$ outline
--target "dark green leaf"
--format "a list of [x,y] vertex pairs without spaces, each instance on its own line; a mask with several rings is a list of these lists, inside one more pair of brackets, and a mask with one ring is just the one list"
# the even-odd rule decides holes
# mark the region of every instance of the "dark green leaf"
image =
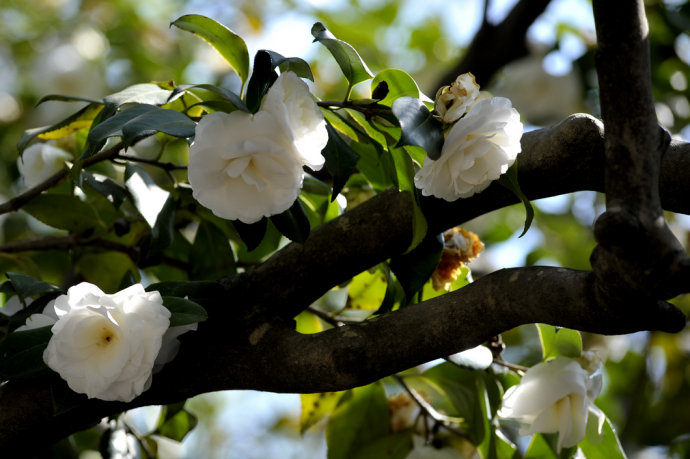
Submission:
[[168,102],[169,98],[171,97],[172,91],[163,89],[156,84],[148,83],[136,84],[114,94],[109,95],[104,98],[105,103],[119,107],[125,104],[131,103],[153,105],[162,105]]
[[392,103],[392,111],[400,122],[402,133],[397,146],[413,145],[423,147],[430,159],[436,160],[440,157],[444,139],[441,123],[434,118],[421,100],[411,97],[400,97]]
[[325,163],[328,170],[333,178],[333,188],[331,201],[334,201],[355,169],[360,156],[358,153],[351,149],[349,145],[344,141],[330,123],[327,123],[326,127],[329,137],[328,142],[322,153],[325,158]]
[[60,288],[54,285],[36,279],[27,275],[19,273],[7,272],[6,274],[13,288],[21,298],[31,297],[35,295],[43,294],[53,292],[61,292]]
[[127,272],[138,273],[138,268],[127,254],[115,251],[104,251],[102,252],[88,252],[79,257],[74,266],[76,273],[82,276],[85,280],[99,286],[105,293],[114,293],[118,290],[121,280]]
[[33,377],[43,373],[49,369],[43,361],[43,352],[47,345],[52,335],[50,326],[39,328],[10,333],[0,344],[0,378],[11,379]]
[[172,296],[163,296],[163,304],[171,312],[170,325],[171,327],[175,326],[186,325],[206,320],[208,315],[205,309],[197,303],[188,299]]
[[310,224],[301,202],[298,198],[290,208],[280,214],[270,217],[271,221],[282,234],[291,240],[297,242],[304,243],[309,235],[310,231]]
[[45,102],[50,101],[75,102],[86,102],[94,104],[103,104],[103,101],[94,99],[76,96],[63,95],[59,94],[50,94],[42,97],[35,105],[38,106]]
[[332,33],[321,23],[317,22],[312,27],[311,32],[315,42],[318,41],[328,49],[335,59],[349,83],[348,96],[351,88],[356,84],[374,77],[357,52],[351,45],[334,37]]
[[526,213],[524,227],[523,231],[519,237],[521,237],[527,232],[531,225],[534,215],[534,210],[530,201],[522,191],[519,184],[518,177],[518,161],[516,160],[506,173],[505,173],[499,177],[498,182],[500,184],[515,194],[521,201],[524,204]]
[[243,39],[228,28],[212,19],[199,15],[192,14],[185,15],[172,22],[171,24],[181,29],[192,33],[203,39],[219,52],[226,60],[229,64],[238,74],[243,84],[246,82],[249,72],[249,56],[246,44]]
[[233,252],[228,239],[226,235],[212,223],[202,220],[198,227],[190,256],[191,278],[199,280],[213,280],[236,272],[236,267]]
[[176,200],[169,194],[156,219],[155,223],[152,229],[151,243],[149,250],[152,253],[157,253],[166,249],[172,243],[174,236],[174,223],[176,208]]
[[29,304],[24,308],[21,309],[11,316],[8,325],[8,331],[12,332],[18,328],[26,324],[26,320],[33,314],[42,313],[48,303],[63,293],[60,289],[52,292],[44,293]]
[[376,89],[380,83],[386,83],[388,91],[386,95],[379,103],[383,105],[391,106],[395,100],[401,97],[411,97],[416,99],[420,99],[420,92],[416,83],[412,77],[404,71],[396,69],[387,69],[377,74],[371,83],[372,91],[372,98],[375,87]]
[[390,153],[382,148],[379,144],[374,141],[371,143],[362,143],[355,141],[351,141],[349,146],[359,155],[357,167],[364,176],[375,191],[382,191],[393,186],[397,186],[397,173],[395,169],[394,161]]
[[276,52],[268,50],[262,50],[269,54],[271,61],[272,69],[279,68],[282,73],[290,71],[302,78],[306,78],[314,82],[314,78],[308,63],[302,59],[297,57],[289,57],[287,58]]
[[383,386],[379,381],[370,385],[353,389],[344,395],[330,418],[326,428],[326,439],[328,447],[328,459],[346,459],[354,457],[359,448],[389,434],[390,430],[389,407]]
[[386,287],[385,294],[380,306],[375,313],[377,315],[384,314],[392,311],[397,301],[404,301],[405,293],[401,286],[391,274],[389,267],[382,264],[380,268],[385,275],[386,283]]
[[102,104],[90,104],[63,120],[52,125],[31,129],[24,132],[17,145],[20,154],[28,147],[31,142],[37,138],[50,139],[59,139],[72,134],[82,129],[89,128],[103,108]]
[[413,448],[413,433],[409,431],[405,431],[385,436],[377,439],[369,443],[363,444],[351,457],[354,459],[405,459]]
[[78,234],[88,230],[103,228],[103,224],[99,219],[93,207],[75,196],[54,194],[41,194],[24,205],[22,209],[37,219],[52,227],[69,231]]
[[194,136],[196,124],[188,117],[181,113],[171,110],[161,108],[154,105],[140,104],[125,109],[108,119],[91,130],[88,138],[90,142],[97,142],[113,136],[122,136],[125,146],[131,145],[135,140],[161,132],[180,138],[188,138]]
[[443,247],[443,242],[442,235],[431,235],[427,235],[418,246],[409,252],[392,258],[389,264],[403,288],[408,302],[412,299],[413,295],[421,289],[434,272],[440,260]]
[[212,281],[169,281],[167,282],[161,282],[152,284],[145,288],[147,292],[158,291],[163,297],[186,297],[190,300],[201,303],[205,303],[219,298],[223,298],[225,294],[225,289],[219,283]]
[[[224,88],[208,84],[197,84],[193,85],[180,85],[175,88],[171,96],[172,97],[182,92],[194,89],[200,89],[208,91],[221,96],[223,100],[235,108],[244,111],[249,111],[245,104],[237,94]],[[203,101],[202,103],[207,103],[212,101]]]
[[246,100],[246,104],[250,112],[253,113],[259,109],[262,99],[273,83],[279,77],[273,69],[270,54],[266,51],[260,49],[255,56],[252,74],[247,87]]
[[131,195],[129,193],[125,188],[106,176],[93,174],[82,169],[81,174],[83,183],[85,183],[109,200],[115,208],[119,208],[123,201]]
[[248,251],[251,251],[257,248],[264,238],[267,229],[268,219],[263,218],[254,224],[247,224],[237,220],[232,222],[235,229],[246,246]]

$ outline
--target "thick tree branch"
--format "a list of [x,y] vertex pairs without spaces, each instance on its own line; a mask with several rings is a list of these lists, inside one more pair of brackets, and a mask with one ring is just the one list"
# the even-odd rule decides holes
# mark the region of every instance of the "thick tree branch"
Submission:
[[526,31],[534,21],[546,8],[551,0],[521,0],[511,11],[504,21],[497,25],[484,21],[479,29],[461,61],[441,77],[433,88],[429,88],[429,94],[434,95],[439,87],[450,84],[458,75],[471,71],[481,86],[487,84],[495,73],[505,65],[528,54],[526,43]]

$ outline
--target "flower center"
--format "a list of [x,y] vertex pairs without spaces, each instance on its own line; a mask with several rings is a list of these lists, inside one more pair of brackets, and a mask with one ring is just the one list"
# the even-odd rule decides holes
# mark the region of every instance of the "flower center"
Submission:
[[115,336],[111,329],[107,327],[103,327],[102,330],[100,338],[96,343],[97,347],[105,347],[115,340]]

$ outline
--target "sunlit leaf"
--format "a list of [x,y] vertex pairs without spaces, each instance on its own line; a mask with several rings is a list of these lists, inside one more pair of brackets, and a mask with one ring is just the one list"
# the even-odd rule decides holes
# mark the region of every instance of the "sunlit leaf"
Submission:
[[434,118],[420,99],[409,97],[400,97],[393,102],[392,107],[393,112],[400,122],[402,133],[398,146],[413,145],[423,147],[430,159],[436,160],[440,157],[444,139],[441,123]]
[[302,78],[306,78],[314,82],[314,78],[311,70],[307,62],[300,58],[296,57],[285,57],[276,52],[268,50],[263,50],[268,53],[271,59],[271,64],[273,68],[279,68],[282,73],[290,71]]
[[321,23],[317,22],[312,27],[311,32],[315,42],[318,41],[328,49],[335,59],[349,83],[348,94],[348,98],[350,89],[356,84],[374,77],[357,52],[350,44],[338,39]]
[[378,310],[384,300],[387,288],[386,275],[379,270],[372,272],[364,271],[353,278],[349,285],[348,293],[349,297],[348,305],[351,309],[360,310]]
[[183,408],[184,402],[163,407],[158,424],[158,428],[153,433],[179,442],[181,442],[189,432],[195,428],[198,422],[196,416]]
[[598,439],[598,433],[589,431],[593,426],[596,431],[597,418],[590,413],[587,426],[588,430],[586,438],[578,445],[584,456],[588,459],[624,459],[627,457],[622,447],[619,439],[608,418],[605,419],[602,430],[603,437]]
[[119,107],[125,104],[131,103],[153,105],[162,105],[168,102],[171,95],[172,91],[164,89],[155,84],[149,83],[136,84],[116,93],[109,95],[104,98],[105,103]]
[[181,29],[197,35],[208,43],[222,55],[233,69],[237,72],[243,84],[246,82],[249,72],[249,56],[246,44],[243,39],[228,28],[221,24],[207,17],[194,14],[185,15],[172,22],[171,24]]
[[325,392],[327,393],[303,394],[300,395],[301,402],[300,433],[302,434],[319,421],[332,412],[344,392]]
[[355,457],[358,450],[380,438],[386,436],[390,431],[389,407],[383,386],[379,381],[370,385],[356,388],[349,391],[340,398],[338,405],[331,415],[326,428],[326,439],[328,447],[328,459],[344,459]]
[[554,358],[560,356],[575,358],[580,357],[582,350],[582,338],[578,331],[565,328],[558,328],[551,325],[543,324],[535,324],[538,330],[540,339],[542,346],[543,360]]
[[208,315],[205,309],[197,303],[188,299],[171,296],[163,296],[163,305],[171,312],[170,325],[171,327],[176,326],[186,325],[206,320]]
[[402,70],[396,69],[386,69],[376,75],[371,83],[372,91],[382,82],[386,82],[388,90],[387,95],[378,102],[383,105],[391,106],[395,100],[401,97],[411,97],[416,99],[420,99],[420,93],[418,85],[411,76]]
[[48,139],[58,139],[66,137],[82,129],[89,128],[92,124],[97,115],[103,110],[103,104],[90,104],[80,110],[74,114],[57,123],[52,125],[26,130],[17,144],[17,148],[21,154],[31,142],[37,138]]

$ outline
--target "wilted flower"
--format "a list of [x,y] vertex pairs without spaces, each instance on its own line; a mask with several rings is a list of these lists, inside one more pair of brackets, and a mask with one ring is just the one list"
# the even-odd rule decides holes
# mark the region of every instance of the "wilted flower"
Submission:
[[69,288],[67,295],[61,295],[48,305],[42,314],[34,314],[27,320],[27,324],[17,330],[36,328],[52,324],[52,336],[42,356],[47,365],[61,376],[75,392],[86,394],[90,398],[98,398],[104,400],[130,401],[150,387],[153,364],[160,350],[164,334],[169,326],[170,311],[163,306],[159,292],[146,292],[140,283],[108,296],[94,285],[85,282]]
[[479,85],[476,84],[474,76],[470,73],[465,73],[458,76],[454,82],[449,86],[443,86],[436,93],[434,110],[436,118],[440,121],[450,124],[461,118],[476,100],[479,95]]
[[444,245],[440,261],[432,277],[433,287],[437,290],[449,290],[452,283],[457,279],[461,272],[463,265],[477,257],[484,248],[484,244],[481,242],[476,234],[459,227],[455,227],[448,230],[443,233]]
[[466,198],[487,188],[491,182],[507,171],[514,162],[521,149],[520,141],[523,129],[519,114],[512,106],[510,100],[499,97],[481,100],[474,105],[467,114],[456,122],[448,133],[443,146],[440,158],[436,160],[425,158],[423,166],[415,176],[415,185],[422,190],[423,196],[434,196],[450,202],[462,198]]
[[504,397],[502,409],[498,412],[501,417],[516,419],[523,424],[519,432],[521,436],[537,433],[558,433],[557,450],[576,445],[585,438],[588,415],[596,416],[600,433],[606,416],[592,403],[600,392],[602,382],[600,374],[591,375],[577,360],[561,356],[550,361],[539,363],[526,372],[519,385],[509,388]]
[[195,142],[191,145],[188,176],[195,198],[222,218],[239,220],[245,223],[254,223],[262,218],[281,213],[289,208],[298,197],[304,177],[302,166],[306,165],[316,170],[320,169],[324,162],[321,152],[328,139],[323,117],[304,83],[292,73],[286,72],[277,79],[265,97],[261,108],[255,115],[237,110],[229,114],[218,112],[204,116],[196,127]]
[[19,171],[23,178],[25,186],[30,188],[42,182],[52,175],[60,170],[64,167],[65,162],[73,159],[72,155],[68,152],[62,149],[47,143],[35,143],[24,150],[21,157],[17,159],[17,164]]

